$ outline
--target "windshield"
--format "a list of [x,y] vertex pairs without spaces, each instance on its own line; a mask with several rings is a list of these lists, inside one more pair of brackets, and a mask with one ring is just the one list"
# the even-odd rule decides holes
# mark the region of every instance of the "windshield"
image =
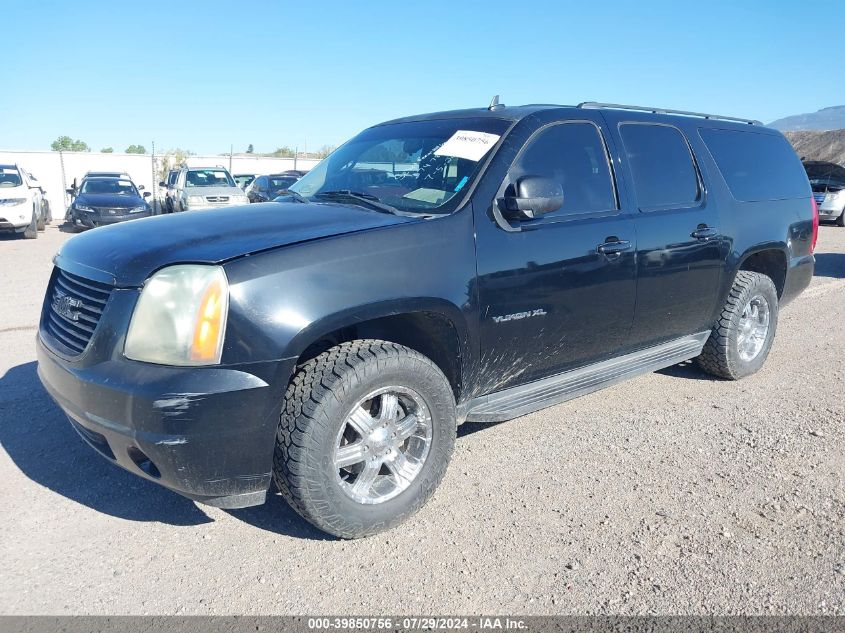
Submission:
[[335,199],[330,192],[363,194],[401,211],[432,213],[448,213],[454,211],[461,198],[457,193],[472,184],[488,154],[509,125],[505,120],[489,118],[467,118],[463,119],[416,121],[378,126],[366,130],[339,148],[289,188],[301,196],[318,200]]
[[805,163],[804,167],[811,182],[817,182],[821,181],[827,183],[836,183],[841,185],[845,185],[845,167],[832,163]]
[[242,188],[245,188],[255,180],[255,175],[235,175],[234,179],[237,185]]
[[82,184],[81,193],[94,194],[133,195],[138,195],[137,191],[131,181],[107,178],[101,179],[86,179]]
[[13,166],[0,166],[0,188],[7,188],[22,186],[22,179],[17,169]]
[[234,187],[236,186],[234,181],[227,171],[223,169],[200,169],[196,170],[188,170],[186,177],[186,185],[190,187],[225,187],[229,186]]
[[270,192],[275,192],[288,189],[299,180],[295,177],[268,177],[269,183],[268,188]]

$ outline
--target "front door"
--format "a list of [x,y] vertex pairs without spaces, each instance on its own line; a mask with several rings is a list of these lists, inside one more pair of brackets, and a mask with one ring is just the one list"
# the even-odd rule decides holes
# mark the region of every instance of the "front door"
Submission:
[[476,216],[481,370],[478,383],[482,394],[521,384],[614,355],[626,346],[635,306],[636,278],[636,237],[632,219],[620,210],[601,117],[587,112],[583,120],[551,122],[534,132],[514,161],[496,196],[510,195],[519,177],[538,176],[556,179],[562,186],[565,201],[558,211],[533,219],[509,220],[510,232],[491,219],[490,209],[474,203]]

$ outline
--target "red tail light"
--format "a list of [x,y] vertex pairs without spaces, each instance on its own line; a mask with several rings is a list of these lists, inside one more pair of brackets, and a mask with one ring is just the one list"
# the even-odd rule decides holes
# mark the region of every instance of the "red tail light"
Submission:
[[810,253],[814,253],[816,246],[818,237],[819,229],[819,211],[817,203],[814,197],[811,197],[813,216],[812,236]]

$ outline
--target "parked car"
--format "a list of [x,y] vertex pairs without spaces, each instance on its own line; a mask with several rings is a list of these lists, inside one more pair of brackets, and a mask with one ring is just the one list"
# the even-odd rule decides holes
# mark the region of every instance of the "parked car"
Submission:
[[823,161],[804,161],[803,164],[808,176],[815,200],[819,207],[820,220],[835,221],[838,226],[845,227],[845,166]]
[[179,172],[175,179],[173,187],[174,192],[172,205],[174,211],[190,211],[223,207],[244,204],[248,202],[247,196],[236,184],[229,171],[222,167],[184,167]]
[[246,190],[247,197],[251,203],[271,201],[288,189],[299,180],[299,177],[293,175],[277,174],[260,176],[253,181]]
[[167,178],[159,183],[159,187],[162,192],[162,198],[160,203],[163,213],[173,213],[175,209],[174,201],[177,194],[176,185],[181,169],[173,169],[168,171]]
[[128,176],[85,176],[77,189],[71,188],[66,191],[75,197],[68,210],[67,220],[73,227],[95,228],[99,226],[115,224],[150,216],[153,212],[145,199],[150,196],[150,192],[141,193]]
[[0,165],[0,233],[13,233],[22,235],[25,239],[36,239],[40,230],[44,232],[49,214],[49,204],[46,200],[42,186],[27,171],[14,164]]
[[52,212],[49,201],[47,197],[47,191],[34,175],[23,168],[19,168],[25,175],[32,187],[39,190],[41,194],[41,203],[42,215],[45,225],[50,225],[52,222]]
[[[207,504],[233,509],[263,503],[272,481],[296,511],[324,531],[346,538],[370,535],[405,521],[427,501],[445,474],[460,423],[510,419],[694,357],[704,371],[729,380],[750,376],[764,365],[777,329],[779,310],[808,286],[813,274],[818,217],[802,164],[781,133],[751,121],[646,108],[585,103],[575,107],[541,105],[464,110],[403,118],[367,129],[330,155],[292,187],[285,205],[254,205],[206,215],[202,223],[181,214],[74,237],[62,246],[46,295],[38,341],[39,376],[86,442],[107,458],[137,475]],[[502,459],[535,459],[516,447]]]
[[254,181],[257,176],[256,174],[234,174],[233,177],[236,183],[242,190],[246,190],[249,185]]

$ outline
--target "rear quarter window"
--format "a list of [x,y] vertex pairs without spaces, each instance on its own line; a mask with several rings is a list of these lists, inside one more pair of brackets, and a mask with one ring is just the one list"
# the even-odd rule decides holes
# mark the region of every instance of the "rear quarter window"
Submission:
[[713,158],[732,195],[736,200],[746,202],[810,197],[811,193],[806,173],[799,159],[786,139],[780,135],[757,132],[708,128],[700,128],[699,134]]
[[687,141],[677,128],[663,124],[623,123],[619,128],[633,178],[635,191],[640,209],[647,210],[688,207],[700,202],[700,190],[697,172]]

